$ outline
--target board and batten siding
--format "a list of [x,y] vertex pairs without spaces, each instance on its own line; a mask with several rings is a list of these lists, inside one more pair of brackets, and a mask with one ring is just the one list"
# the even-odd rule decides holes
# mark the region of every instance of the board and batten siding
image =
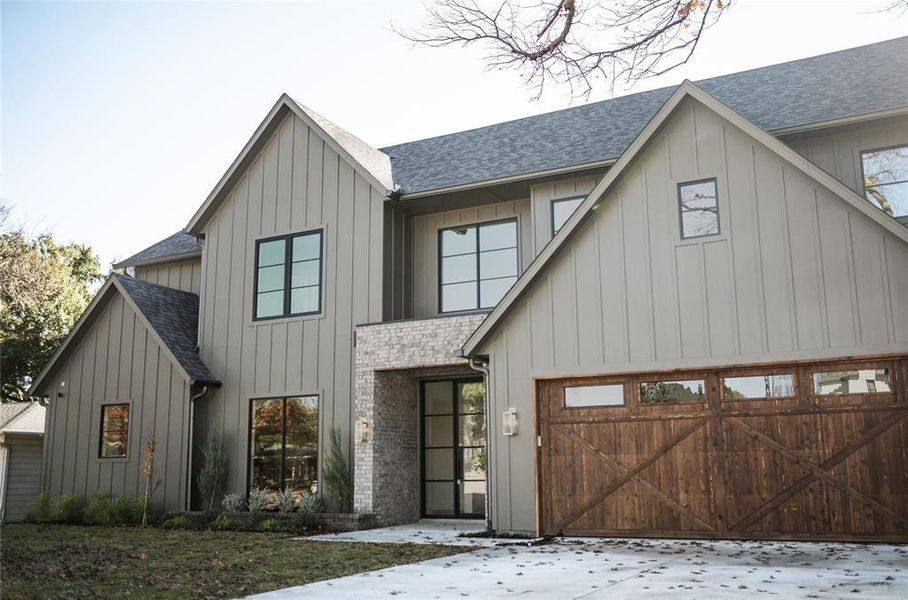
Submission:
[[413,317],[418,319],[431,318],[439,316],[439,230],[460,225],[471,225],[486,222],[516,218],[518,222],[518,243],[519,269],[521,273],[529,264],[535,255],[533,244],[532,223],[530,199],[490,204],[436,213],[417,215],[413,217],[413,284],[414,306]]
[[908,145],[908,115],[866,123],[830,128],[805,133],[780,136],[781,140],[797,152],[860,194],[864,194],[862,177],[861,152],[900,145]]
[[[320,463],[328,451],[329,428],[338,427],[348,450],[351,440],[353,361],[353,338],[355,325],[382,320],[383,268],[383,191],[374,187],[298,117],[290,114],[280,122],[202,230],[204,235],[200,350],[203,361],[224,384],[198,403],[196,441],[202,443],[211,424],[221,427],[229,457],[227,492],[246,492],[249,448],[250,403],[251,399],[319,394],[319,431]],[[256,240],[321,228],[323,232],[322,307],[321,315],[253,321],[253,290]]]
[[[24,520],[28,511],[35,500],[39,491],[41,471],[43,436],[31,436],[7,435],[5,440],[6,450],[6,477],[3,502],[3,520],[7,522],[15,522]],[[0,466],[0,474],[3,474],[3,466]]]
[[188,259],[171,261],[146,265],[136,266],[134,270],[135,278],[171,288],[193,293],[199,295],[201,285],[201,258],[195,257]]
[[[605,197],[605,204],[587,218],[478,351],[489,355],[492,373],[491,396],[493,520],[499,530],[531,531],[535,528],[534,425],[534,378],[573,375],[588,375],[908,352],[908,246],[730,123],[695,101],[684,102]],[[677,201],[677,183],[717,177],[721,235],[681,241]],[[502,437],[497,419],[508,406],[517,408],[519,435]]]
[[413,215],[399,207],[392,201],[386,201],[384,208],[384,228],[383,265],[384,279],[383,308],[383,320],[388,321],[412,318],[413,312]]
[[[84,498],[98,491],[116,495],[143,495],[145,486],[139,470],[143,439],[153,432],[157,443],[155,462],[161,482],[154,498],[168,510],[184,509],[187,478],[190,385],[132,308],[118,292],[111,292],[112,296],[90,324],[89,329],[61,361],[45,388],[49,394],[41,488],[55,495],[72,493]],[[126,458],[99,458],[101,415],[101,405],[129,403],[128,449]]]

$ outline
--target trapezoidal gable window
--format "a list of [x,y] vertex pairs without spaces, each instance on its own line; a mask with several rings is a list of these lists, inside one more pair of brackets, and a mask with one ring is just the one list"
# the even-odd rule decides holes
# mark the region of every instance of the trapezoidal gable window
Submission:
[[903,146],[865,151],[861,153],[864,193],[867,200],[891,216],[899,217],[908,215],[908,144]]
[[519,273],[517,231],[517,219],[448,228],[439,231],[439,312],[446,313],[481,310],[494,307],[516,280]]
[[122,403],[118,404],[109,404],[101,406],[101,422],[99,458],[122,458],[127,456],[128,442],[129,404]]
[[687,182],[678,184],[678,198],[681,239],[689,239],[715,235],[720,233],[718,198],[716,178]]
[[309,232],[259,240],[256,244],[256,264],[254,302],[254,320],[285,317],[317,314],[321,312],[322,262],[322,229]]
[[259,488],[266,491],[270,502],[274,503],[277,492],[289,489],[298,497],[316,493],[318,489],[318,444],[319,396],[312,395],[299,397],[257,399],[251,400],[250,429],[250,460],[249,489]]

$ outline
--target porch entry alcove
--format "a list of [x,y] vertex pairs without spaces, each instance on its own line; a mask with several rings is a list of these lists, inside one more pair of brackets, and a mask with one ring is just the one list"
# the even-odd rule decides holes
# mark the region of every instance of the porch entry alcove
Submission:
[[482,380],[470,378],[422,381],[420,387],[421,451],[421,514],[425,517],[481,518],[485,516],[487,457],[485,445],[485,392]]

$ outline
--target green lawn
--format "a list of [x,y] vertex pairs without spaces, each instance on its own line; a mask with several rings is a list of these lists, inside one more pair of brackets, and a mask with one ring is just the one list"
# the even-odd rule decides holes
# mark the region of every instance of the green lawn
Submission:
[[0,594],[4,598],[40,598],[133,597],[138,598],[235,597],[459,553],[469,549],[442,546],[326,542],[292,540],[289,535],[273,533],[231,532],[11,524],[0,527]]

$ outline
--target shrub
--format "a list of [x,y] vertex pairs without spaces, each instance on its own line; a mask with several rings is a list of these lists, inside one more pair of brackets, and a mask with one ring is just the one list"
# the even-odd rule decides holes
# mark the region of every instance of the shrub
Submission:
[[59,496],[56,502],[55,512],[56,520],[66,523],[74,523],[78,521],[80,517],[77,496],[74,494],[68,494]]
[[51,521],[53,517],[52,512],[52,495],[48,492],[41,492],[34,501],[27,513],[26,517],[28,521],[41,523]]
[[291,513],[296,509],[297,505],[296,498],[293,492],[290,488],[287,488],[277,494],[276,499],[278,510],[282,513]]
[[248,509],[251,512],[260,512],[264,511],[267,505],[267,490],[260,488],[255,488],[250,490],[247,501]]
[[223,531],[230,530],[235,528],[235,524],[234,520],[230,517],[226,515],[218,515],[209,525],[209,529],[212,530]]
[[138,498],[127,496],[120,496],[111,502],[110,506],[111,518],[114,523],[129,525],[138,525],[142,523],[144,511],[144,498],[140,497]]
[[330,433],[330,454],[325,458],[324,474],[325,492],[328,503],[335,512],[349,512],[352,506],[353,486],[347,461],[343,453],[339,428],[333,427]]
[[316,494],[312,494],[304,497],[300,505],[300,513],[307,515],[311,515],[325,512],[325,507],[320,497]]
[[262,531],[271,532],[280,531],[282,528],[281,524],[279,520],[274,518],[268,518],[263,520],[259,523],[259,527]]
[[87,501],[83,514],[83,519],[86,524],[97,525],[110,525],[112,521],[111,501],[109,495],[100,491],[96,491]]
[[197,480],[202,500],[202,506],[209,511],[214,510],[216,500],[219,496],[228,472],[227,459],[222,447],[221,430],[217,427],[212,427],[209,431],[203,451],[204,463]]
[[190,528],[191,523],[187,517],[183,515],[179,515],[168,518],[161,525],[161,527],[169,529],[186,529]]
[[226,512],[235,513],[241,512],[245,507],[246,502],[242,494],[233,493],[225,495],[222,501],[222,507]]

